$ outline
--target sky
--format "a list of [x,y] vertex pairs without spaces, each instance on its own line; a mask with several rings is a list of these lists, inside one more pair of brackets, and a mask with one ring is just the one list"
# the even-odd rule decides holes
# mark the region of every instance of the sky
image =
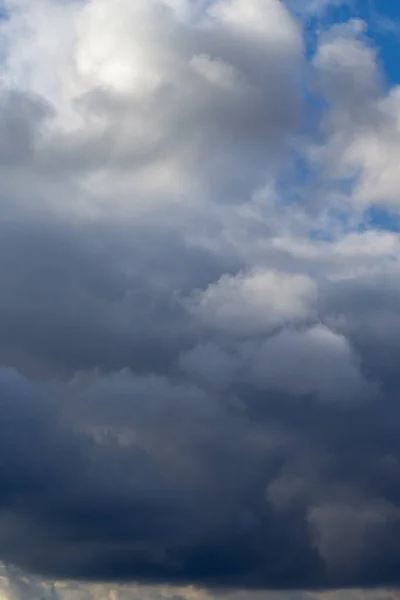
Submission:
[[400,587],[400,212],[400,4],[386,0],[2,0],[0,12],[0,600],[397,600]]

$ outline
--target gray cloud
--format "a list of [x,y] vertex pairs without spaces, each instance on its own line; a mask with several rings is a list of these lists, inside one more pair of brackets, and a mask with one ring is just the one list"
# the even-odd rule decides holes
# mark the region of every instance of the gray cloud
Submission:
[[[380,148],[387,157],[396,141],[395,115],[398,89],[384,92],[374,54],[357,21],[323,34],[315,58],[306,66],[300,27],[278,0],[229,0],[195,4],[170,0],[64,3],[53,0],[10,0],[2,26],[4,63],[1,77],[0,142],[0,281],[0,558],[12,571],[16,598],[24,595],[16,568],[55,579],[207,587],[224,596],[228,590],[318,590],[352,587],[399,586],[399,462],[397,390],[399,240],[396,233],[375,230],[363,213],[377,201],[393,206],[397,171],[390,161],[389,178],[380,179]],[[301,100],[306,81],[326,107],[317,115]],[[369,180],[377,183],[372,194],[362,193]]]

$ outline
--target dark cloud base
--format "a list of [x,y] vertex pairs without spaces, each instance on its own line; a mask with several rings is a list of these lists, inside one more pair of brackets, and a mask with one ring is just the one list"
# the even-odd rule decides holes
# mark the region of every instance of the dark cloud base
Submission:
[[[101,443],[66,426],[64,403],[68,403],[66,389],[43,390],[43,384],[32,384],[11,370],[1,370],[1,391],[0,548],[0,559],[30,571],[57,578],[148,583],[196,584],[201,586],[276,589],[321,589],[347,587],[399,586],[400,559],[398,507],[400,503],[398,424],[399,413],[395,396],[387,395],[361,405],[322,405],[312,398],[290,397],[245,390],[236,391],[243,404],[242,409],[226,404],[227,398],[213,399],[211,410],[197,413],[178,404],[177,393],[165,388],[165,397],[156,399],[156,412],[145,412],[146,394],[152,394],[152,382],[145,379],[137,387],[131,374],[131,392],[116,379],[110,386],[106,376],[98,381],[94,393],[102,411],[129,413],[130,426],[140,431],[136,442],[124,443],[120,435],[103,427]],[[91,389],[81,403],[89,403]],[[189,388],[185,390],[189,400],[193,391]],[[76,415],[83,408],[75,405]]]

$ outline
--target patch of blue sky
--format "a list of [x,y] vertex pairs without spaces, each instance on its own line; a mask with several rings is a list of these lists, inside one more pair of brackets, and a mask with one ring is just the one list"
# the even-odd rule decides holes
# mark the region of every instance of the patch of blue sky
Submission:
[[389,85],[396,85],[400,83],[400,63],[399,59],[400,53],[400,2],[397,0],[380,0],[370,6],[369,11],[366,16],[366,21],[368,25],[368,32],[378,49],[381,66],[384,70]]
[[400,215],[398,212],[392,211],[384,207],[375,206],[367,209],[364,214],[363,222],[358,229],[361,231],[373,229],[384,231],[388,231],[394,233],[400,233]]

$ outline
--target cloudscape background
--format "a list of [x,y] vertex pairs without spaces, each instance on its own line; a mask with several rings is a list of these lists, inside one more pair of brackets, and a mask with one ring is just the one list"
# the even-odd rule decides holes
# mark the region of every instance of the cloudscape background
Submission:
[[286,599],[396,600],[400,583],[400,72],[400,6],[387,0],[2,0],[0,14],[0,549],[0,597],[5,600],[123,600],[127,598],[157,600],[252,600],[284,594]]

